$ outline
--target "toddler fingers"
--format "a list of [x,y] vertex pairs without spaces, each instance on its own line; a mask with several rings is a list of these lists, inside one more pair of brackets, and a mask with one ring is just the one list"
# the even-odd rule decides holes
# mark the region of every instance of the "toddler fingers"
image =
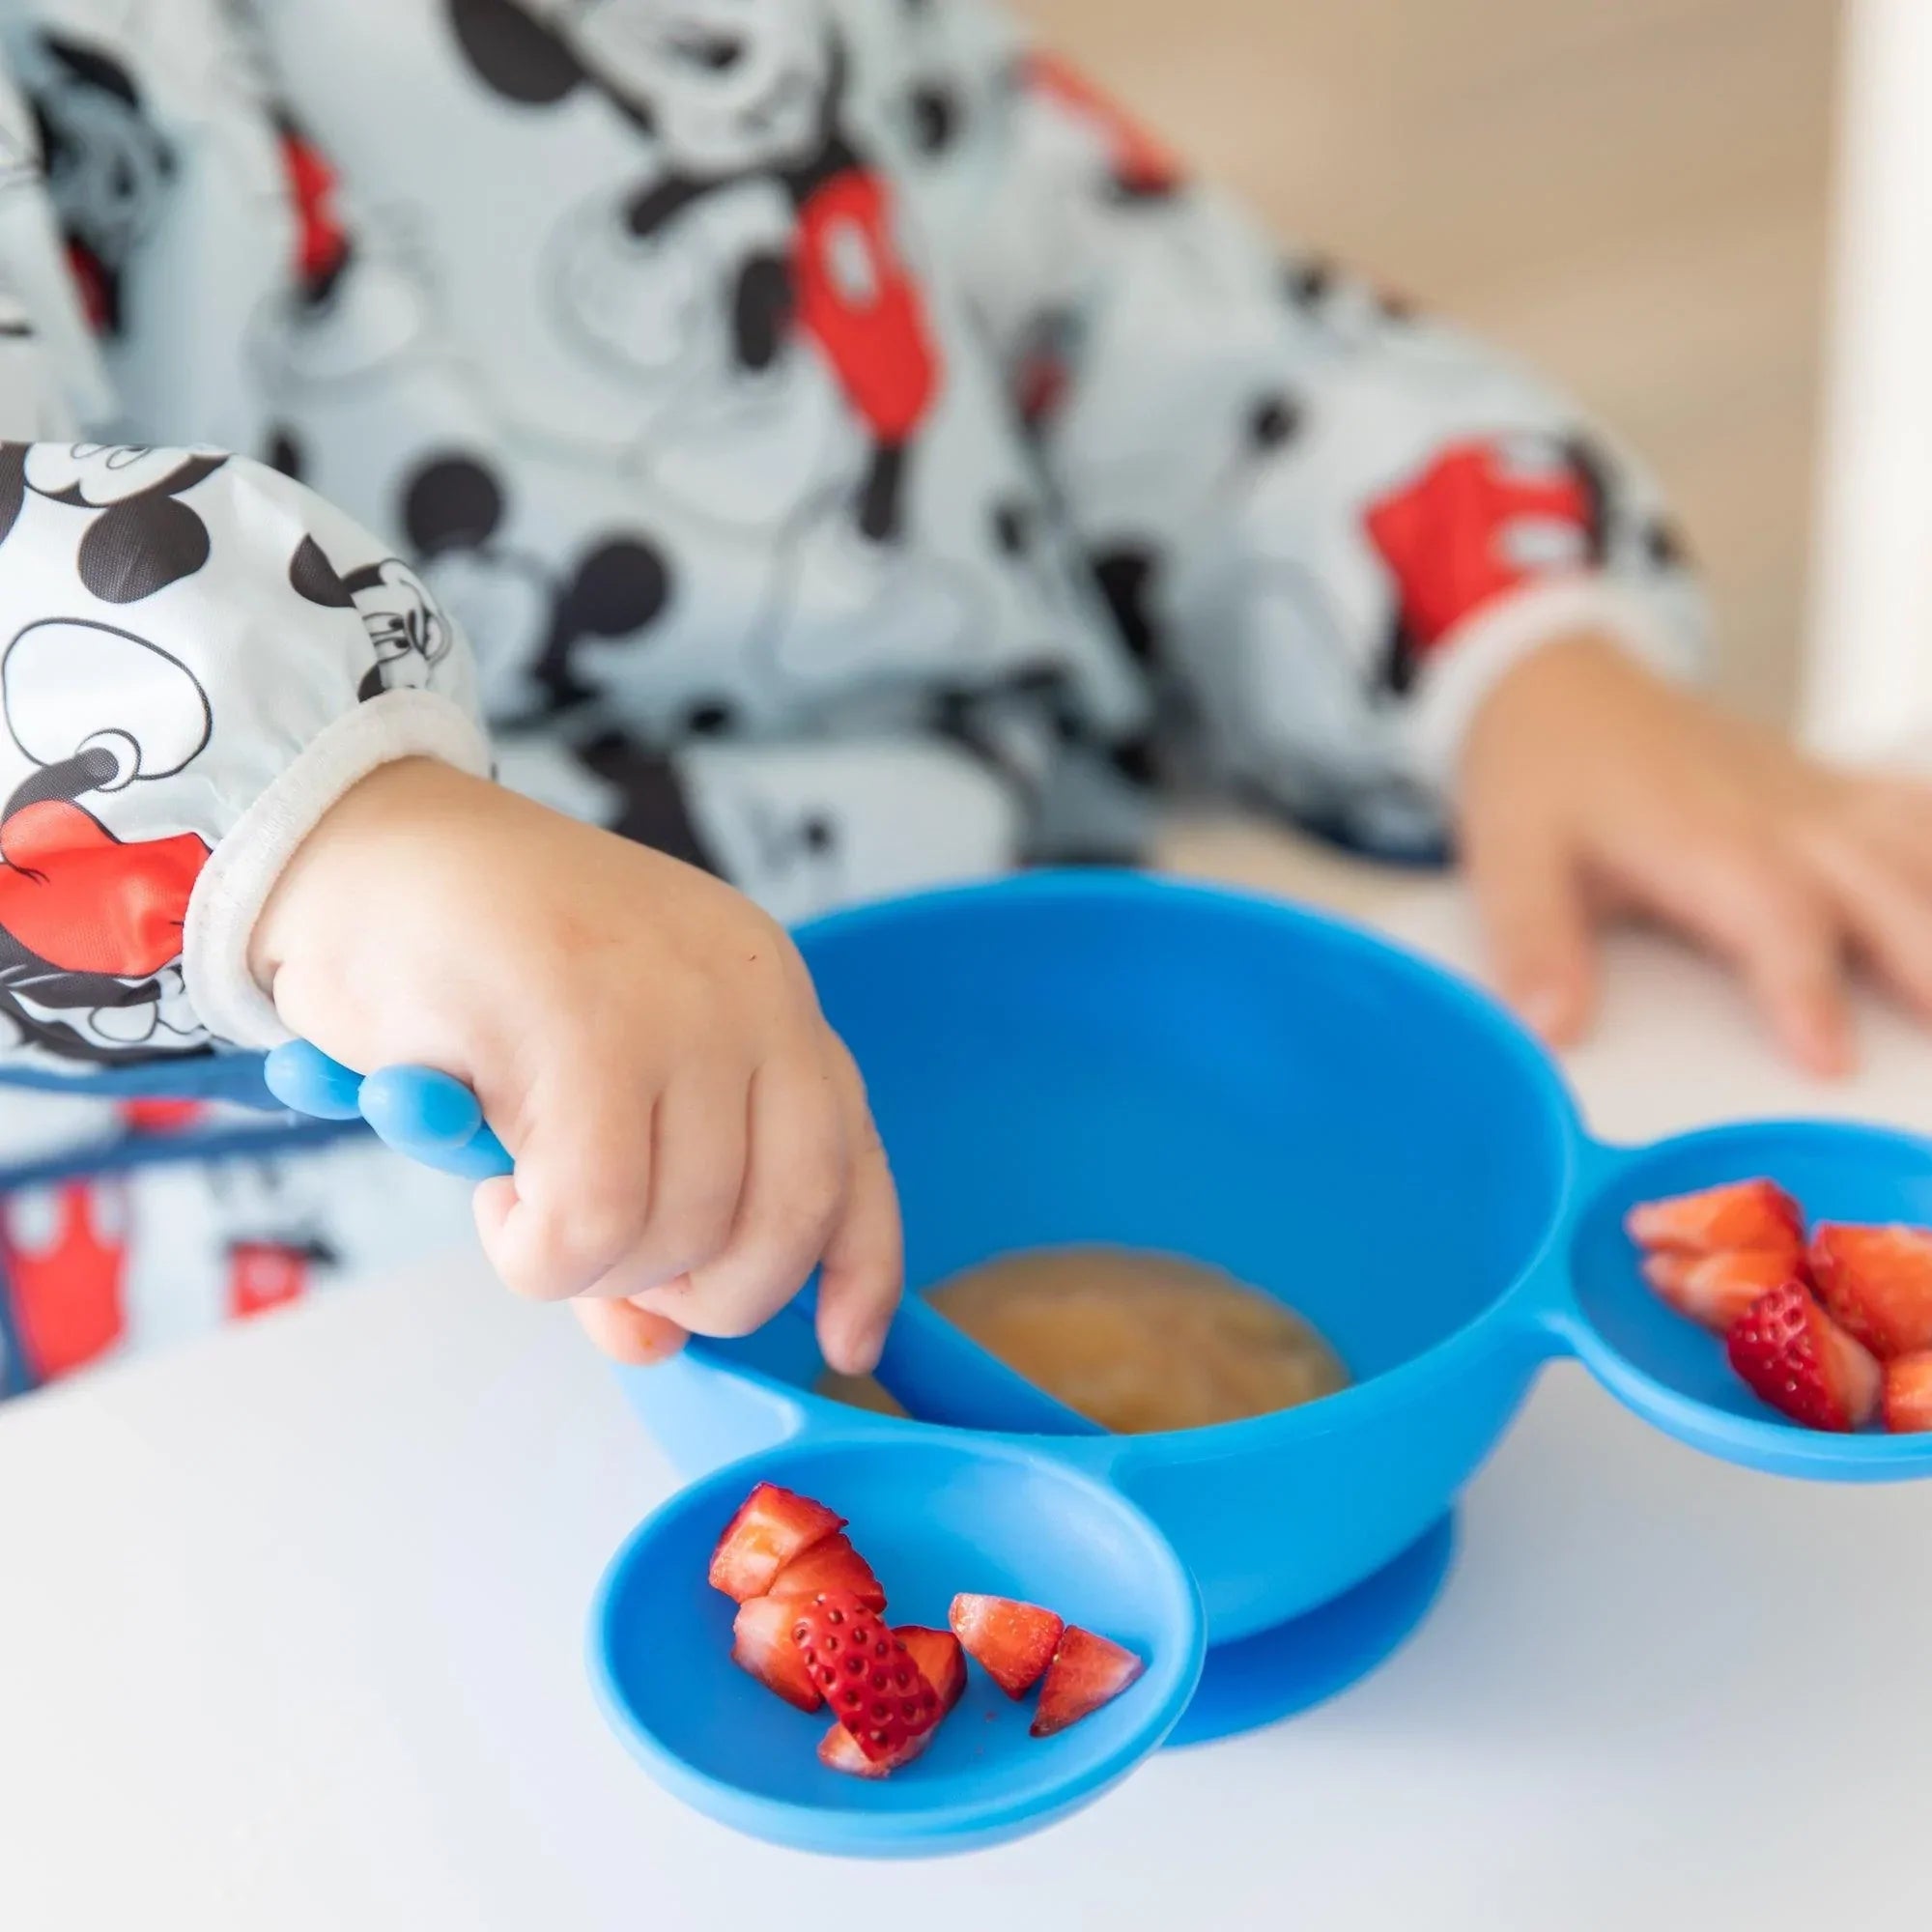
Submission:
[[1851,836],[1832,833],[1816,835],[1810,843],[1815,866],[1842,910],[1858,947],[1875,973],[1910,1007],[1922,1015],[1932,1016],[1932,895],[1892,858]]
[[1592,923],[1576,851],[1560,828],[1525,819],[1521,822],[1471,823],[1465,839],[1467,867],[1500,992],[1533,1029],[1554,1045],[1572,1042],[1586,1026],[1594,1000]]
[[570,1303],[586,1334],[603,1354],[623,1365],[637,1367],[651,1366],[669,1358],[682,1348],[688,1336],[673,1321],[622,1300],[600,1300],[581,1297]]
[[903,1287],[903,1250],[899,1205],[890,1168],[857,1071],[841,1042],[834,1041],[845,1101],[847,1145],[852,1149],[852,1167],[843,1206],[829,1236],[822,1260],[817,1323],[821,1350],[830,1367],[847,1375],[867,1374],[875,1367]]
[[492,1264],[513,1293],[544,1300],[575,1296],[593,1287],[637,1244],[647,1220],[656,1094],[648,1087],[612,1080],[611,1067],[582,1063],[557,1068],[545,1084],[550,1093],[567,1097],[567,1104],[537,1102],[515,1149],[516,1172],[509,1182],[492,1182],[478,1205],[478,1232]]
[[1859,786],[1853,811],[1855,826],[1869,841],[1884,851],[1897,872],[1914,883],[1920,892],[1932,893],[1932,785],[1911,780],[1879,778]]
[[808,1279],[822,1255],[844,1196],[849,1169],[836,1071],[821,1053],[810,1050],[765,1063],[752,1081],[749,1151],[736,1220],[724,1252],[690,1273],[687,1285],[641,1295],[641,1305],[671,1314],[693,1333],[725,1337],[750,1333],[788,1302]]
[[646,1218],[634,1247],[586,1293],[601,1297],[630,1297],[679,1283],[693,1270],[717,1259],[729,1244],[745,1181],[750,1114],[749,1082],[727,1072],[717,1077],[694,1076],[673,1082],[660,1100],[655,1115]]
[[1843,930],[1834,905],[1784,856],[1742,842],[1722,841],[1698,854],[1680,878],[1673,874],[1675,904],[1670,908],[1686,928],[1735,964],[1779,1042],[1794,1060],[1813,1072],[1836,1075],[1850,1068],[1853,1053],[1844,981]]

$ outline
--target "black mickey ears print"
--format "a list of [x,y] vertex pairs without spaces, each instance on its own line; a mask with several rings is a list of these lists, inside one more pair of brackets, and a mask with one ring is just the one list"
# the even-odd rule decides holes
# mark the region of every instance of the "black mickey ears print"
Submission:
[[499,528],[505,509],[504,491],[497,475],[478,459],[461,454],[433,457],[414,471],[403,488],[403,526],[414,552],[428,557],[450,549],[475,549],[489,542]]
[[561,586],[554,606],[551,636],[534,670],[557,705],[567,704],[590,696],[592,690],[578,677],[571,663],[575,645],[587,639],[621,639],[656,621],[674,593],[670,566],[661,551],[642,537],[612,538],[582,556],[574,579]]
[[1091,561],[1094,577],[1114,616],[1121,637],[1138,662],[1151,668],[1158,667],[1163,646],[1151,607],[1158,567],[1157,557],[1151,548],[1122,545],[1094,556]]
[[27,445],[15,442],[0,442],[0,544],[4,544],[23,507],[26,494],[25,468]]
[[473,71],[492,91],[521,105],[548,106],[559,103],[586,80],[585,71],[560,38],[512,0],[447,0],[448,20],[458,44]]
[[304,535],[292,557],[288,573],[291,586],[308,602],[323,608],[339,609],[352,608],[354,600],[346,584],[312,536]]
[[197,512],[179,497],[223,467],[225,456],[180,455],[137,445],[32,445],[0,443],[0,543],[12,531],[28,492],[93,515],[76,550],[76,573],[83,586],[99,601],[117,605],[134,604],[200,571],[212,554],[209,532]]
[[166,496],[132,500],[101,513],[82,538],[77,554],[78,575],[89,591],[103,602],[120,605],[135,603],[200,570],[208,562],[211,547],[208,529],[194,510]]
[[583,556],[575,579],[558,601],[556,637],[565,642],[587,637],[617,639],[647,626],[661,614],[670,595],[670,574],[663,554],[650,543],[626,537],[610,541]]

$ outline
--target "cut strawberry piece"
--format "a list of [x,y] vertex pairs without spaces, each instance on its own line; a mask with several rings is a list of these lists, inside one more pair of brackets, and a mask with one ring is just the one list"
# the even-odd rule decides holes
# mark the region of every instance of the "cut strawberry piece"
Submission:
[[1042,1684],[1031,1733],[1036,1737],[1046,1737],[1069,1727],[1118,1696],[1142,1675],[1146,1665],[1138,1656],[1110,1640],[1071,1625],[1065,1631]]
[[1627,1213],[1624,1226],[1632,1240],[1646,1250],[1704,1254],[1732,1250],[1751,1250],[1792,1255],[1794,1264],[1803,1252],[1804,1221],[1798,1203],[1769,1179],[1755,1179],[1634,1206]]
[[1822,1298],[1837,1321],[1882,1359],[1932,1350],[1932,1230],[1913,1227],[1821,1224],[1813,1233],[1810,1255],[1812,1270]]
[[842,1531],[815,1544],[781,1568],[767,1593],[776,1597],[814,1597],[824,1591],[844,1591],[861,1598],[872,1610],[884,1610],[887,1597],[878,1579]]
[[964,1651],[958,1638],[951,1632],[910,1625],[897,1628],[895,1634],[903,1642],[916,1666],[938,1694],[942,1715],[949,1713],[958,1704],[968,1685]]
[[792,1639],[804,1657],[812,1681],[867,1760],[883,1765],[911,1741],[937,1724],[942,1714],[937,1692],[919,1671],[905,1644],[885,1626],[878,1615],[856,1595],[827,1591],[810,1601],[793,1599]]
[[867,1757],[854,1736],[840,1723],[834,1723],[820,1743],[817,1752],[820,1762],[831,1769],[868,1779],[884,1778],[913,1760],[925,1750],[936,1734],[936,1726],[921,1732],[877,1761]]
[[1053,1660],[1065,1628],[1062,1618],[1039,1606],[1005,1598],[962,1593],[954,1597],[950,1613],[950,1626],[965,1649],[1011,1698],[1019,1699],[1042,1677]]
[[740,1603],[768,1593],[781,1569],[813,1545],[842,1529],[846,1520],[817,1502],[769,1483],[756,1485],[724,1529],[713,1552],[708,1575],[711,1585]]
[[1879,1407],[1882,1370],[1871,1354],[1827,1314],[1801,1285],[1793,1281],[1758,1298],[1731,1331],[1726,1348],[1733,1368],[1763,1401],[1797,1422],[1820,1431],[1850,1432],[1868,1422]]
[[1760,1250],[1699,1255],[1665,1251],[1646,1257],[1641,1266],[1644,1277],[1663,1301],[1677,1313],[1720,1334],[1726,1333],[1759,1296],[1794,1278],[1793,1257]]
[[1885,1365],[1882,1412],[1885,1429],[1893,1433],[1932,1433],[1932,1351],[1923,1351],[1895,1358]]
[[732,1661],[780,1697],[808,1713],[821,1709],[822,1694],[792,1634],[798,1608],[797,1602],[770,1596],[750,1599],[739,1607],[733,1626]]

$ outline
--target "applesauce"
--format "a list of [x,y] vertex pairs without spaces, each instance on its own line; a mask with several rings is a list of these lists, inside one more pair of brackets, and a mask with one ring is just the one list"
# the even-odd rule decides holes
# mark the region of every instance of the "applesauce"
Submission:
[[[1205,1427],[1296,1406],[1346,1387],[1350,1378],[1336,1352],[1307,1321],[1282,1303],[1218,1269],[1176,1256],[1095,1245],[1017,1252],[966,1270],[930,1292],[929,1303],[983,1347],[1070,1407],[1117,1435]],[[879,1412],[904,1413],[876,1380],[827,1376],[818,1383],[821,1394]]]

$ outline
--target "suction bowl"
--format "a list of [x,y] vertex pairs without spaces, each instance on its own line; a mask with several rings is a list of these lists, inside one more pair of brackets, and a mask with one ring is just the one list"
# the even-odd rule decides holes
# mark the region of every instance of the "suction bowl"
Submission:
[[[1785,1474],[1884,1481],[1932,1471],[1932,1437],[1828,1437],[1783,1424],[1731,1376],[1719,1344],[1656,1303],[1620,1224],[1631,1201],[1759,1172],[1781,1178],[1814,1213],[1932,1219],[1932,1151],[1916,1138],[1870,1128],[1772,1123],[1625,1151],[1591,1144],[1556,1071],[1537,1044],[1487,997],[1449,975],[1324,916],[1236,894],[1122,874],[1038,875],[844,913],[800,934],[827,1010],[864,1069],[903,1197],[914,1292],[1009,1249],[1099,1240],[1174,1251],[1224,1267],[1303,1312],[1334,1342],[1357,1379],[1351,1388],[1300,1410],[1202,1430],[1123,1439],[1052,1437],[1053,1454],[1114,1482],[1161,1526],[1198,1579],[1215,1646],[1277,1628],[1364,1584],[1427,1535],[1495,1445],[1545,1358],[1573,1350],[1620,1400],[1699,1448]],[[634,1403],[677,1459],[696,1470],[767,1440],[838,1426],[843,1412],[810,1393],[820,1367],[805,1324],[790,1321],[738,1344],[699,1346],[673,1367],[624,1378]]]
[[[1634,1201],[1769,1173],[1818,1217],[1932,1221],[1932,1145],[1883,1129],[1791,1122],[1725,1128],[1638,1150],[1589,1142],[1551,1063],[1503,1012],[1463,982],[1337,922],[1276,902],[1124,874],[1040,875],[860,909],[800,935],[826,1009],[861,1064],[902,1195],[913,1293],[1008,1250],[1100,1241],[1193,1256],[1281,1297],[1327,1334],[1357,1378],[1343,1392],[1293,1411],[1171,1435],[1031,1434],[1061,1419],[975,1366],[934,1310],[895,1324],[888,1385],[926,1389],[992,1426],[979,1433],[857,1414],[812,1392],[822,1369],[807,1316],[795,1307],[743,1342],[696,1344],[670,1365],[621,1373],[634,1406],[687,1472],[737,1466],[669,1503],[617,1558],[600,1604],[592,1656],[613,1722],[661,1777],[713,1814],[787,1842],[884,1852],[986,1841],[1038,1825],[1091,1796],[1167,1733],[1211,1646],[1192,1737],[1283,1715],[1385,1654],[1426,1608],[1447,1564],[1454,1499],[1494,1447],[1545,1359],[1570,1351],[1633,1410],[1696,1447],[1767,1471],[1843,1482],[1932,1474],[1932,1436],[1822,1435],[1785,1424],[1730,1376],[1719,1342],[1668,1313],[1644,1285],[1621,1220]],[[695,1644],[721,1658],[729,1615],[702,1585],[703,1555],[737,1496],[759,1475],[818,1494],[854,1519],[904,1621],[937,1621],[952,1591],[972,1585],[1092,1607],[1095,1627],[1134,1641],[1134,1596],[1164,1629],[1198,1590],[1205,1630],[1159,1648],[1160,1673],[1070,1748],[1046,1755],[971,1758],[969,1720],[891,1783],[846,1789],[798,1746],[794,1718],[726,1667],[661,1666]],[[287,1103],[336,1115],[353,1106],[413,1157],[483,1172],[508,1165],[470,1099],[419,1069],[387,1069],[363,1083],[292,1051],[274,1085]]]

